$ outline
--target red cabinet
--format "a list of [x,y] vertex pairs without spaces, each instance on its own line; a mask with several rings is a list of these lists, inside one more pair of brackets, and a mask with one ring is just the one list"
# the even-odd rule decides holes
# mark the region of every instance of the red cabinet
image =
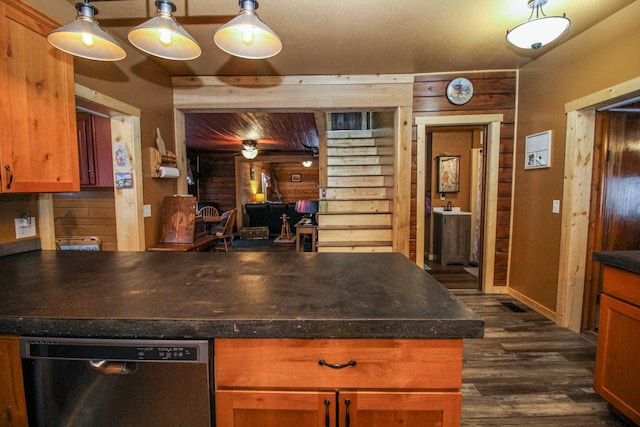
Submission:
[[114,183],[113,172],[110,119],[108,118],[88,113],[77,113],[77,130],[80,176],[80,186],[107,187],[113,187]]

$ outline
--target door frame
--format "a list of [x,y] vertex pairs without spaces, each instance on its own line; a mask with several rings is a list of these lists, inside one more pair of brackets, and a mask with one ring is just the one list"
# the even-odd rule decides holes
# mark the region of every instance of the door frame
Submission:
[[[97,105],[105,109],[110,117],[112,139],[126,144],[131,162],[134,185],[134,189],[114,189],[117,247],[117,251],[142,251],[146,249],[143,210],[143,184],[140,121],[141,111],[137,108],[100,93],[76,83],[75,92],[76,97]],[[39,223],[42,249],[56,250],[52,193],[39,193],[38,200]]]
[[480,125],[487,127],[487,145],[485,149],[485,173],[486,177],[484,190],[485,208],[481,234],[484,238],[481,243],[482,249],[481,266],[479,270],[481,274],[480,280],[483,293],[505,293],[508,286],[494,286],[495,245],[497,214],[497,200],[500,142],[500,127],[503,120],[503,114],[484,114],[482,115],[435,116],[415,116],[415,124],[417,128],[417,153],[416,228],[416,264],[423,269],[425,257],[425,242],[424,233],[425,229],[426,165],[427,127],[438,127]]
[[563,195],[563,212],[562,217],[556,319],[557,323],[579,333],[582,325],[582,314],[587,257],[591,255],[591,249],[588,244],[588,236],[592,173],[592,159],[593,153],[596,110],[614,103],[633,97],[640,96],[640,77],[635,78],[566,103],[565,112],[567,116]]

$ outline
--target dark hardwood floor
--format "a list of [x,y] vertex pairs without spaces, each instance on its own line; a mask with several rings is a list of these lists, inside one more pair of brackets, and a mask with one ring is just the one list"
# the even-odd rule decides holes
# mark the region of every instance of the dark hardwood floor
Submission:
[[[607,403],[592,389],[595,355],[594,341],[561,327],[507,295],[483,295],[477,289],[477,278],[464,270],[463,266],[443,266],[427,263],[429,273],[485,319],[485,336],[481,339],[466,339],[464,345],[462,426],[629,426],[633,425],[611,414]],[[295,251],[295,244],[273,244],[266,241],[236,241],[233,246],[235,251]]]

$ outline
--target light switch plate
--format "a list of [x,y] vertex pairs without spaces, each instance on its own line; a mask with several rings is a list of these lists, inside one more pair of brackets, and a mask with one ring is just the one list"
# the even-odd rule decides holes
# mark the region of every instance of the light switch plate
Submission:
[[150,204],[146,204],[144,205],[143,206],[143,217],[150,217],[151,215],[151,206]]
[[16,239],[20,239],[25,238],[32,237],[36,236],[36,230],[35,219],[34,217],[26,218],[15,218],[15,223]]
[[559,213],[560,211],[560,200],[553,200],[552,209],[552,213]]

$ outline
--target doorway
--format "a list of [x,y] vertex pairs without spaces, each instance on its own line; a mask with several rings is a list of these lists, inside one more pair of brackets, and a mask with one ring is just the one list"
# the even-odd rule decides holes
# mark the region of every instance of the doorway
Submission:
[[[594,251],[634,250],[640,247],[640,210],[634,197],[640,184],[640,114],[636,112],[619,112],[603,111],[596,114],[593,175],[594,183],[590,215],[593,219],[594,226],[590,233]],[[602,290],[601,263],[591,263],[590,275],[587,275],[583,312],[583,323],[582,327],[583,331],[598,332],[599,301]]]
[[483,149],[484,165],[484,190],[482,194],[484,201],[484,210],[480,224],[481,234],[479,269],[478,279],[480,289],[485,293],[506,293],[506,286],[494,286],[494,274],[496,239],[497,207],[498,172],[500,133],[500,125],[503,119],[503,114],[488,114],[486,115],[440,116],[430,116],[416,117],[415,122],[417,129],[417,154],[416,229],[416,262],[419,266],[423,266],[425,262],[425,230],[426,178],[428,168],[426,164],[427,153],[427,128],[440,127],[452,127],[479,126],[483,127],[486,133],[486,141]]

